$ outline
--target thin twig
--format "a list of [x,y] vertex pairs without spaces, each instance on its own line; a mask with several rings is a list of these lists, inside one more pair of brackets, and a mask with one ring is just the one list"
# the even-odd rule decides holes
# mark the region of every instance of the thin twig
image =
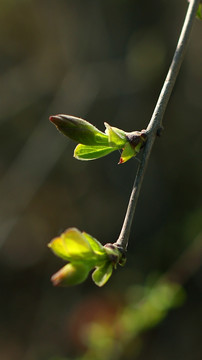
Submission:
[[156,136],[157,131],[162,125],[162,120],[171,94],[185,54],[190,36],[195,17],[200,0],[191,0],[189,5],[185,19],[179,39],[174,55],[173,59],[159,97],[151,119],[146,130],[148,138],[145,146],[143,151],[142,160],[138,168],[135,180],[133,186],[128,206],[122,228],[118,239],[115,245],[117,245],[125,250],[127,249],[129,236],[130,235],[131,227],[141,187],[147,165],[151,152]]

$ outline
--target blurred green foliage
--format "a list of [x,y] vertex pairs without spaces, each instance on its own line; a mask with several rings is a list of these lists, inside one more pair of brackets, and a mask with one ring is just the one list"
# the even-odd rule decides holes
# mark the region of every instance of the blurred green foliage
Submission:
[[[82,360],[91,360],[130,359],[131,353],[134,359],[138,356],[141,346],[141,341],[140,334],[155,326],[164,319],[171,308],[178,306],[183,302],[185,297],[183,289],[177,284],[164,281],[156,282],[156,284],[136,285],[128,288],[125,297],[124,301],[119,310],[111,321],[107,322],[105,318],[96,319],[91,322],[84,322],[78,330],[78,336],[83,344],[85,349],[84,354],[73,359]],[[96,312],[99,313],[99,305]],[[60,358],[55,359],[60,360]]]

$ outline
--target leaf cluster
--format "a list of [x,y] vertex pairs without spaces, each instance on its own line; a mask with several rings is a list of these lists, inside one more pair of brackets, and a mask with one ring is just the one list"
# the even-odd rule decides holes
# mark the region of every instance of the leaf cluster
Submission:
[[85,281],[91,271],[93,270],[92,277],[95,284],[100,287],[106,283],[112,274],[113,269],[117,267],[117,264],[124,265],[124,255],[118,247],[112,244],[107,244],[104,246],[97,240],[85,232],[81,232],[75,228],[69,228],[58,237],[54,238],[47,246],[54,252],[52,253],[69,262],[57,272],[53,275],[51,279],[54,285],[70,286],[79,284]]
[[133,157],[137,155],[140,150],[144,145],[147,137],[145,130],[140,131],[128,132],[111,126],[105,122],[106,129],[104,133],[97,129],[95,126],[83,119],[68,115],[60,114],[61,115],[56,115],[49,118],[52,123],[54,123],[58,130],[71,139],[79,143],[74,150],[74,158],[81,160],[92,160],[100,158],[107,155],[116,150],[123,150],[120,158],[119,163],[124,163]]

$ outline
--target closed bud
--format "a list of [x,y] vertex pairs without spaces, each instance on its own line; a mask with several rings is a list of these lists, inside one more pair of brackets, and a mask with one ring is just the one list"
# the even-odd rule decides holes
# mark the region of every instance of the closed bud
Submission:
[[116,245],[109,243],[104,245],[105,250],[111,263],[116,267],[117,263],[118,264],[120,256],[121,255]]
[[50,278],[54,286],[70,286],[79,284],[86,280],[88,276],[90,270],[89,267],[82,264],[76,264],[68,263]]
[[77,142],[86,145],[95,145],[93,146],[100,145],[109,145],[108,142],[108,136],[99,130],[94,126],[85,120],[73,116],[60,114],[61,115],[50,116],[49,120],[53,123],[54,123],[58,130],[64,134],[64,135]]

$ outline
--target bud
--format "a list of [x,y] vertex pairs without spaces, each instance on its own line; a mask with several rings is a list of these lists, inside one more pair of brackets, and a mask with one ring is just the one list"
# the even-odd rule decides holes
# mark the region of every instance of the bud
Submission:
[[147,139],[147,135],[146,130],[142,129],[144,130],[139,131],[135,131],[127,133],[126,132],[127,139],[129,142],[134,148],[141,143],[141,147],[143,147]]
[[85,120],[72,116],[68,115],[58,114],[60,115],[50,116],[49,120],[53,123],[54,123],[58,130],[64,134],[66,136],[79,143],[86,145],[105,145],[109,146],[108,141],[108,136],[99,130],[94,126]]
[[110,243],[106,244],[105,243],[104,247],[110,261],[116,269],[116,266],[119,262],[120,258],[122,255],[119,250],[117,246],[113,244]]
[[88,276],[90,269],[89,267],[82,264],[76,264],[68,263],[50,278],[54,286],[70,286],[79,284],[86,280]]
[[123,163],[127,161],[138,154],[142,147],[144,146],[147,139],[146,131],[144,130],[140,131],[136,131],[128,133],[126,133],[127,141],[123,149],[119,163],[119,164]]

